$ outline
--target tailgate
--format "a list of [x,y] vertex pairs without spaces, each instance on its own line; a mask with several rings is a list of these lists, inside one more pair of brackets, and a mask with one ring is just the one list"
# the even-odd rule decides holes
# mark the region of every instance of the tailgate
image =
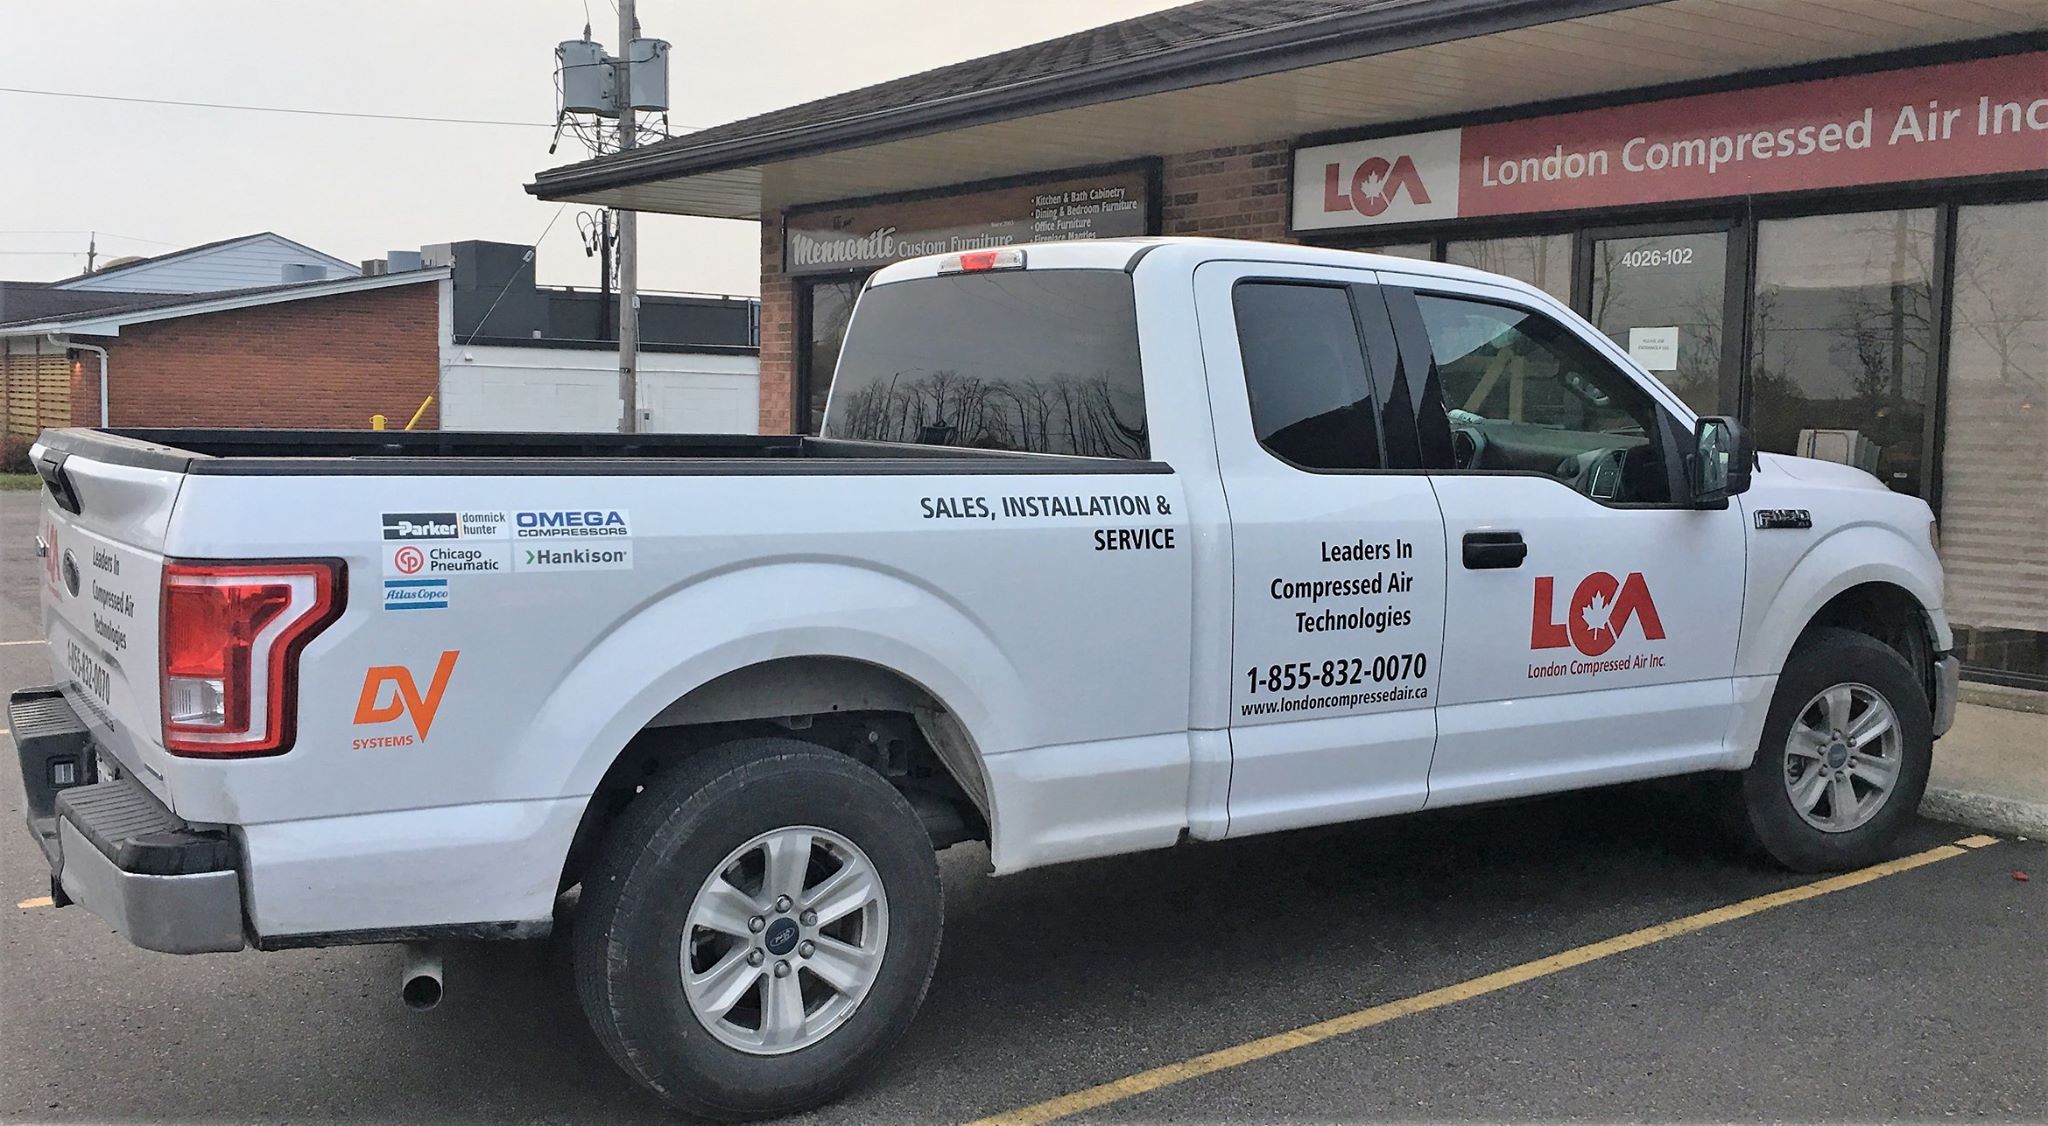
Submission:
[[38,445],[30,453],[46,483],[37,532],[44,628],[56,681],[89,727],[103,750],[167,801],[162,782],[159,625],[163,552],[169,518],[184,476],[178,471],[104,462]]

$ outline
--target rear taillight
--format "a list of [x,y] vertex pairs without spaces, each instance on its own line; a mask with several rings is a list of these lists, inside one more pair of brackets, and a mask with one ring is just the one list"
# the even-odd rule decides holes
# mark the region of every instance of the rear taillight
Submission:
[[341,615],[345,594],[344,567],[338,560],[277,562],[170,561],[164,569],[161,626],[161,663],[164,746],[175,754],[197,756],[247,756],[277,754],[290,750],[295,734],[298,658],[303,646]]

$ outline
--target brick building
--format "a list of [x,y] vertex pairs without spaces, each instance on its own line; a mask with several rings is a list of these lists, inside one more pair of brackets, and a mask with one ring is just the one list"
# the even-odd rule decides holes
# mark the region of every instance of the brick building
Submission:
[[1848,460],[1937,510],[1961,654],[1977,678],[2048,688],[2048,443],[2048,23],[2031,0],[1208,0],[715,127],[627,153],[540,172],[529,190],[541,197],[762,223],[761,430],[815,431],[852,304],[871,270],[899,257],[1053,239],[1182,234],[1304,242],[1473,265],[1533,282],[1574,307],[1701,412],[1742,415],[1766,449]]
[[[535,285],[532,247],[472,241],[426,248],[370,263],[367,272],[267,234],[213,244],[53,283],[0,283],[0,394],[9,444],[22,445],[50,426],[366,428],[381,414],[392,427],[510,430],[614,430],[619,420],[616,346],[607,338],[602,294]],[[735,298],[653,295],[643,298],[642,405],[646,429],[745,432],[756,427],[754,301]],[[294,279],[261,285],[233,284],[281,277]]]

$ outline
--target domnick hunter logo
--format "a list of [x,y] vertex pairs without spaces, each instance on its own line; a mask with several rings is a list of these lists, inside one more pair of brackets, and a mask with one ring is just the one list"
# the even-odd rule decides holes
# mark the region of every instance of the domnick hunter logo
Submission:
[[1586,656],[1597,657],[1611,650],[1632,620],[1637,621],[1645,640],[1663,640],[1666,635],[1648,587],[1641,572],[1631,572],[1623,581],[1606,572],[1594,572],[1579,583],[1571,596],[1565,622],[1561,624],[1555,620],[1554,576],[1535,577],[1532,616],[1531,649],[1574,648]]

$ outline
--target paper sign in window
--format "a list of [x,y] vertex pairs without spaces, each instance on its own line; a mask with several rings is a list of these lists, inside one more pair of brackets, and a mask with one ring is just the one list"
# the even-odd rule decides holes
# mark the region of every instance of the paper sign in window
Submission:
[[1629,329],[1627,346],[1630,356],[1651,372],[1675,371],[1678,367],[1679,329],[1675,326],[1665,327],[1641,327]]

